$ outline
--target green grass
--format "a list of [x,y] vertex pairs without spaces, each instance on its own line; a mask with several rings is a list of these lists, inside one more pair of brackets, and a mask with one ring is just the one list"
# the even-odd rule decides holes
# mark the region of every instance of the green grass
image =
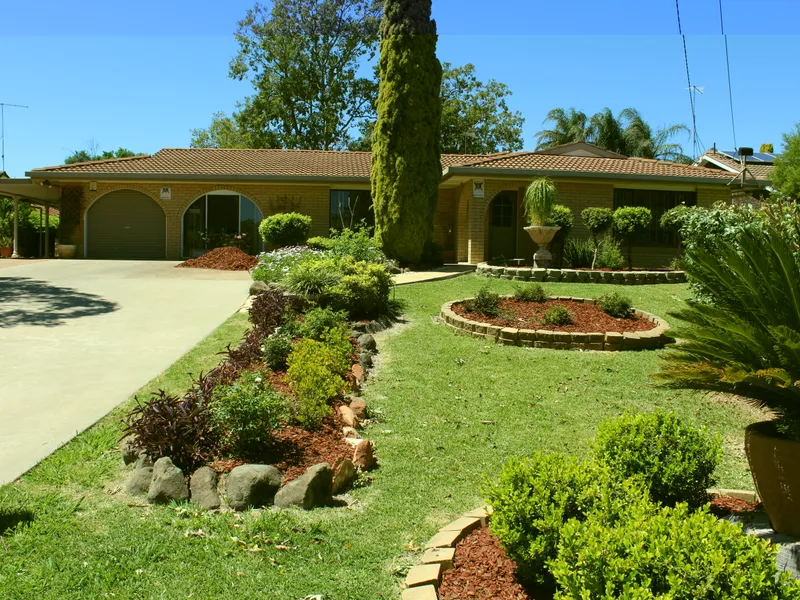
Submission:
[[[525,454],[537,449],[585,454],[599,421],[627,410],[669,409],[724,436],[726,453],[718,472],[721,486],[752,488],[742,449],[743,427],[757,417],[749,409],[685,392],[661,389],[652,384],[649,375],[656,370],[660,352],[616,353],[581,353],[498,346],[456,334],[433,320],[443,302],[472,295],[488,280],[467,276],[450,280],[398,287],[395,295],[406,302],[407,325],[388,335],[380,347],[382,366],[364,393],[370,409],[378,409],[383,417],[365,432],[377,445],[381,468],[374,472],[371,484],[352,492],[358,503],[349,509],[319,509],[309,513],[261,511],[242,515],[205,515],[185,506],[147,507],[139,500],[124,497],[118,489],[131,469],[122,467],[116,448],[121,408],[54,454],[17,483],[0,488],[0,533],[17,519],[32,520],[3,534],[8,551],[0,547],[0,595],[4,598],[227,598],[240,595],[286,600],[320,593],[328,600],[398,597],[402,576],[427,538],[438,528],[462,512],[480,505],[480,486],[512,454]],[[237,315],[143,390],[186,388],[186,372],[207,369],[218,361],[215,352],[240,335],[247,323]],[[687,296],[686,285],[624,287],[636,307],[664,316]],[[549,284],[544,287],[552,294],[596,297],[619,287],[595,285]],[[511,293],[513,282],[492,280],[496,292]]]

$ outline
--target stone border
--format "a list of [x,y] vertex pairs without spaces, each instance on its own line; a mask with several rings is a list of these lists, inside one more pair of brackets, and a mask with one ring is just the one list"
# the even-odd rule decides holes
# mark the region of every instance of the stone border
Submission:
[[594,283],[628,285],[648,285],[686,283],[686,274],[682,271],[612,271],[557,269],[549,269],[525,267],[492,266],[485,262],[477,264],[476,275],[484,277],[499,278],[517,281],[555,282],[576,283]]
[[[667,335],[670,326],[662,318],[634,308],[634,314],[655,323],[656,327],[647,331],[621,333],[617,332],[566,332],[542,330],[507,328],[465,319],[452,310],[452,305],[470,299],[461,299],[443,304],[440,315],[442,322],[454,329],[459,330],[474,337],[508,345],[567,350],[583,350],[612,351],[657,349],[675,340]],[[588,304],[596,304],[598,300],[564,296],[555,296],[547,299],[554,300],[581,302]],[[502,296],[509,299],[513,296]]]

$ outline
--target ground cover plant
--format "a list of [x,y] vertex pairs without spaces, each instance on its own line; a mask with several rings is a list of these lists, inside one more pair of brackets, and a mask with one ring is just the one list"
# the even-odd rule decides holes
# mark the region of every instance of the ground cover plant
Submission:
[[[376,442],[382,464],[369,485],[351,491],[357,503],[351,510],[325,508],[306,513],[299,511],[207,514],[182,506],[131,507],[119,498],[121,484],[130,472],[122,466],[116,447],[122,433],[119,418],[132,407],[132,400],[47,458],[18,482],[0,488],[0,507],[21,523],[0,531],[8,551],[0,545],[0,589],[11,599],[149,598],[228,597],[233,593],[277,600],[320,594],[327,598],[400,598],[399,583],[435,530],[482,503],[480,491],[487,474],[498,474],[509,455],[529,455],[538,450],[587,457],[599,422],[627,411],[671,410],[690,423],[722,436],[723,454],[715,474],[721,487],[748,488],[752,486],[742,448],[741,429],[762,417],[750,407],[689,391],[666,389],[651,385],[650,377],[664,351],[625,353],[567,352],[495,345],[456,335],[433,319],[447,300],[474,296],[485,281],[474,275],[449,280],[397,287],[397,299],[405,302],[407,323],[380,340],[382,363],[363,393],[366,400],[382,416],[365,433]],[[138,392],[142,398],[161,388],[171,395],[181,395],[192,382],[186,373],[207,372],[221,360],[217,353],[238,340],[249,326],[245,315],[236,315],[187,355]],[[662,316],[679,307],[690,292],[687,285],[626,287],[636,307]],[[543,284],[549,295],[591,297],[618,289],[608,284]],[[514,281],[493,281],[496,293],[513,294]]]

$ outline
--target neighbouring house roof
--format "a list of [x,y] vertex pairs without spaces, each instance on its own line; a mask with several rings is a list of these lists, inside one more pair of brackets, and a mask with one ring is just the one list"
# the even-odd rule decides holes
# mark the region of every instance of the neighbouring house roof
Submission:
[[[371,152],[264,149],[163,149],[151,155],[70,164],[31,170],[27,175],[38,179],[49,176],[55,180],[72,178],[125,179],[237,179],[302,181],[315,180],[369,181]],[[578,156],[535,152],[501,152],[487,155],[442,154],[441,161],[444,178],[457,175],[487,176],[492,175],[528,177],[540,175],[591,177],[607,177],[692,180],[713,183],[730,179],[729,175],[714,169],[646,159],[614,157]]]
[[535,151],[540,154],[547,154],[596,157],[617,158],[623,159],[628,157],[606,149],[591,143],[579,141],[554,146]]
[[[718,169],[735,174],[741,173],[741,165],[739,161],[726,154],[713,150],[704,153],[696,162],[696,164],[705,168]],[[758,180],[766,184],[770,182],[774,164],[770,162],[752,162],[748,161],[747,167],[754,177]]]

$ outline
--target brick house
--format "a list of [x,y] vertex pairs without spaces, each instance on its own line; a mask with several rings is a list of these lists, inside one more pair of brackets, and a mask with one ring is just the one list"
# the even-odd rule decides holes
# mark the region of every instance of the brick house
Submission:
[[[26,174],[33,187],[60,191],[60,242],[77,244],[77,256],[92,258],[143,258],[176,260],[201,254],[208,246],[225,242],[224,237],[243,234],[249,251],[259,250],[256,228],[262,217],[279,212],[298,211],[312,216],[312,235],[326,235],[329,229],[370,218],[370,153],[265,149],[164,149],[151,155],[33,169]],[[585,143],[576,143],[538,152],[505,152],[488,155],[441,155],[442,173],[434,235],[449,261],[476,263],[499,257],[530,257],[536,248],[521,227],[525,225],[520,205],[525,186],[535,177],[546,175],[554,179],[561,203],[571,208],[576,219],[571,236],[589,237],[580,220],[581,209],[590,206],[644,205],[652,209],[655,222],[634,251],[636,265],[655,268],[667,264],[677,251],[675,236],[658,228],[658,219],[665,210],[682,202],[706,206],[731,199],[730,176],[722,170],[644,159],[628,158]]]

